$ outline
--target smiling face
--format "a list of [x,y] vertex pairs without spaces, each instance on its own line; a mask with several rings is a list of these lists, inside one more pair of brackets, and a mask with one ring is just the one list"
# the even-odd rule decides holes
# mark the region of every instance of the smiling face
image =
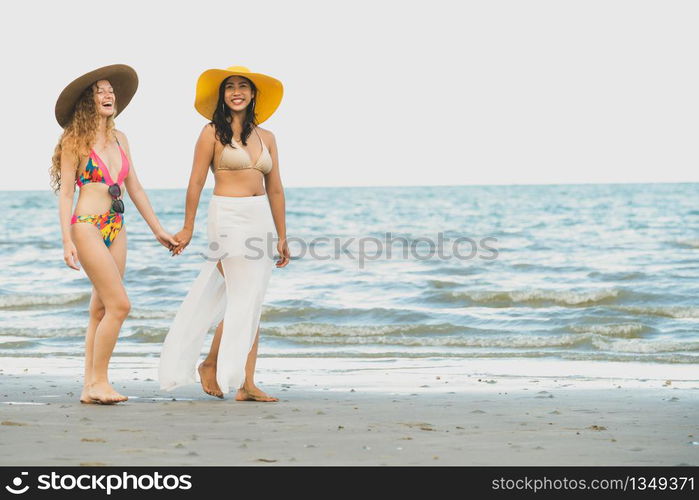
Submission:
[[255,96],[251,86],[249,82],[246,78],[238,76],[232,76],[227,78],[224,85],[224,101],[229,108],[234,111],[242,111],[247,107]]
[[107,118],[114,114],[116,102],[116,96],[112,87],[108,80],[100,80],[94,84],[94,96],[96,109],[99,116]]

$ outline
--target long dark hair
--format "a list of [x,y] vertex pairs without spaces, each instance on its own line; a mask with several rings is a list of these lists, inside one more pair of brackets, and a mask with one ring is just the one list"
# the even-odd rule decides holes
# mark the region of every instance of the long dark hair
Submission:
[[[229,77],[222,81],[219,88],[217,105],[210,123],[214,125],[217,139],[224,145],[232,145],[233,133],[231,126],[231,111],[224,101],[225,85]],[[253,129],[257,124],[255,118],[255,106],[258,95],[258,90],[254,83],[247,78],[240,76],[249,82],[255,97],[251,99],[250,103],[246,109],[246,114],[242,125],[241,140],[243,145],[247,145],[247,139],[251,134]]]

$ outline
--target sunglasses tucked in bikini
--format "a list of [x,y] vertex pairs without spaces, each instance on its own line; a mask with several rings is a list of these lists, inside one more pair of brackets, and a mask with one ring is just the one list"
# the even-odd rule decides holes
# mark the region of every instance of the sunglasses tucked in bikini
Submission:
[[128,174],[129,168],[128,158],[115,137],[122,159],[122,165],[116,182],[113,181],[106,165],[92,148],[85,170],[76,178],[76,184],[80,187],[87,183],[94,182],[102,182],[109,186],[108,191],[112,198],[112,204],[110,210],[102,214],[72,215],[71,224],[79,222],[92,223],[100,230],[105,244],[108,248],[123,227],[123,220],[124,204],[121,198],[122,194],[120,186]]

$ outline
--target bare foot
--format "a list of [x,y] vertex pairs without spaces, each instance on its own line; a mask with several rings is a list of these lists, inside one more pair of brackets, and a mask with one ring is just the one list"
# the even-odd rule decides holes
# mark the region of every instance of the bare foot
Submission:
[[258,387],[248,388],[242,387],[236,392],[235,400],[240,401],[248,401],[271,402],[276,402],[280,399],[271,396],[262,391]]
[[89,386],[87,393],[87,399],[88,399],[95,403],[102,404],[113,404],[126,401],[128,397],[120,394],[114,390],[108,382],[103,382],[99,383],[94,383]]
[[216,366],[204,362],[199,365],[198,370],[202,387],[205,393],[223,399],[224,397],[216,380]]
[[85,385],[83,388],[80,398],[80,403],[85,404],[93,404],[94,402],[89,396],[89,386]]

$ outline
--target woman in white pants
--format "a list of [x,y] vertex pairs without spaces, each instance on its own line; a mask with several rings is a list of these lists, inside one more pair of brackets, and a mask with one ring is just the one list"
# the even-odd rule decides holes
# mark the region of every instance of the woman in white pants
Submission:
[[[191,240],[197,208],[209,167],[214,174],[215,185],[208,211],[208,249],[205,253],[203,267],[179,309],[162,348],[159,371],[160,387],[166,390],[196,382],[195,369],[206,393],[221,398],[233,388],[237,390],[235,400],[278,401],[255,386],[254,374],[259,338],[259,324],[262,304],[274,263],[274,241],[279,257],[275,266],[284,268],[289,261],[285,222],[285,199],[279,171],[276,142],[273,133],[257,126],[273,114],[281,102],[283,87],[280,80],[234,65],[225,70],[211,69],[201,74],[197,83],[195,109],[210,121],[203,129],[197,142],[187,194],[184,227],[175,237],[179,243],[173,254],[180,254]],[[212,325],[218,324],[208,356],[196,369],[196,365],[207,333]]]

